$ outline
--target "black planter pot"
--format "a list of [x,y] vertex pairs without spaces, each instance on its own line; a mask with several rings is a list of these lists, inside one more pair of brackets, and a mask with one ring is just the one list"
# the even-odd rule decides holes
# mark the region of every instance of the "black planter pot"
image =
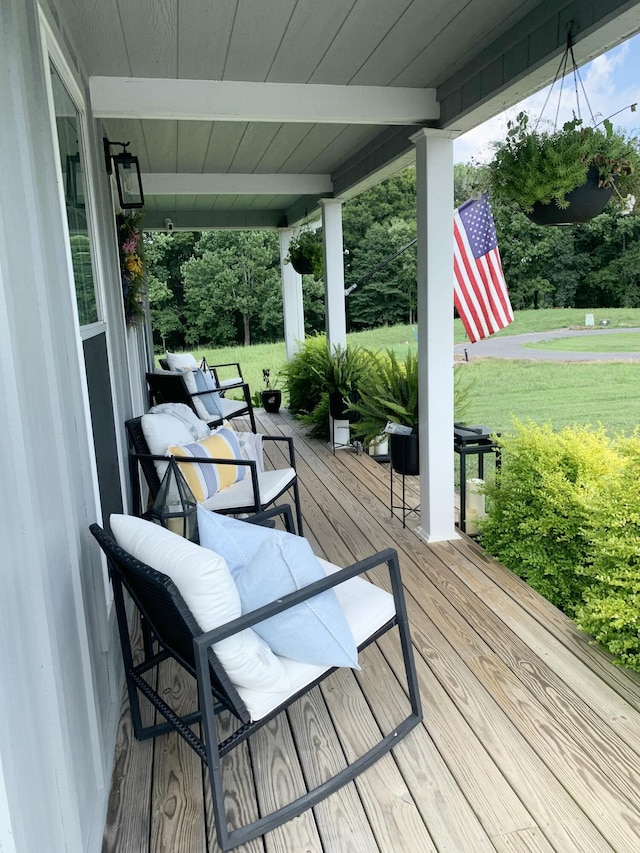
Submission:
[[565,197],[569,204],[569,208],[561,209],[553,202],[546,204],[536,202],[531,212],[527,213],[528,218],[537,225],[561,225],[585,223],[602,213],[613,192],[613,187],[603,188],[598,188],[599,174],[596,166],[591,166],[589,170],[586,183],[568,193]]
[[282,391],[278,389],[276,390],[261,391],[261,398],[263,407],[267,413],[278,413],[281,405],[282,395]]
[[294,269],[300,274],[313,274],[313,266],[311,261],[308,257],[300,256],[295,258],[291,258],[291,263]]
[[352,403],[356,403],[358,399],[358,392],[352,391],[345,395],[340,392],[331,392],[329,395],[329,408],[331,417],[335,420],[346,420],[352,422],[357,419],[357,413],[348,409],[345,400],[345,396],[348,401]]
[[419,441],[417,433],[413,433],[409,435],[403,435],[392,433],[389,436],[389,446],[390,460],[393,470],[400,474],[413,475],[419,474]]

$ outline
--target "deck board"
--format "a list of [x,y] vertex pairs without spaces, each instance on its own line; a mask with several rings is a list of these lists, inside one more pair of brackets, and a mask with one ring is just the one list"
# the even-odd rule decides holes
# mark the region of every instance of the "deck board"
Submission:
[[[416,519],[410,515],[405,528],[389,509],[389,468],[347,448],[333,453],[326,443],[310,440],[287,412],[273,416],[257,411],[259,428],[265,434],[294,436],[305,532],[317,554],[343,566],[390,545],[399,551],[425,717],[423,724],[353,783],[283,827],[237,849],[242,853],[397,853],[491,853],[594,853],[640,849],[640,678],[615,666],[569,620],[511,573],[489,558],[477,543],[464,536],[453,542],[427,544],[415,533]],[[393,727],[408,709],[396,630],[362,653],[363,672],[339,671],[224,761],[227,810],[231,827],[256,815],[256,799],[271,808],[316,785]],[[162,853],[216,853],[217,849],[208,782],[198,759],[176,735],[141,743],[134,741],[124,701],[102,853]],[[190,678],[169,671],[161,676],[165,689],[186,705],[194,699]],[[266,463],[282,467],[287,462],[280,444],[265,442]],[[374,582],[389,588],[384,566],[369,573]],[[417,500],[417,478],[407,478],[410,502]],[[219,729],[230,724],[222,715]]]

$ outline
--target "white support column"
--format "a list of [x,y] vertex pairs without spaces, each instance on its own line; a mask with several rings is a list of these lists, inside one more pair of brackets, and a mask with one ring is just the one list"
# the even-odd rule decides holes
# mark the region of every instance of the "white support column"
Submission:
[[320,202],[322,209],[322,220],[324,244],[325,300],[327,338],[332,347],[346,346],[346,314],[344,288],[344,255],[341,211],[343,202],[338,199],[324,199]]
[[456,538],[454,510],[453,404],[453,139],[457,134],[444,131],[423,129],[412,137],[416,150],[417,214],[417,245],[419,400],[421,534],[428,542]]
[[284,262],[289,252],[289,245],[294,233],[293,229],[280,228],[279,233],[280,258],[284,322],[284,331],[287,362],[291,360],[298,350],[305,337],[302,280],[302,276],[295,270],[292,264]]
[[[327,338],[331,348],[346,347],[346,312],[344,286],[344,257],[342,223],[342,201],[338,199],[321,199],[324,249],[325,296],[325,318]],[[349,444],[349,421],[336,420],[333,425],[333,438],[336,446],[345,446]]]

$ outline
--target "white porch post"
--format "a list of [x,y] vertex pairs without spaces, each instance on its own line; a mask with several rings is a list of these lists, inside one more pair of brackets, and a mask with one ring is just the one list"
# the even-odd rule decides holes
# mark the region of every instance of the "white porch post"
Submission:
[[454,511],[453,406],[453,141],[456,134],[445,131],[422,129],[412,137],[416,150],[417,214],[418,353],[419,371],[419,406],[421,534],[428,542],[456,538]]
[[324,241],[325,299],[326,321],[326,329],[329,342],[333,347],[346,346],[346,316],[344,286],[344,259],[342,221],[342,201],[338,199],[324,199],[320,202],[322,209],[322,221]]
[[[328,342],[332,350],[339,346],[343,348],[346,346],[346,313],[344,287],[344,259],[342,221],[342,201],[338,199],[321,199],[324,251],[325,295],[325,321]],[[348,421],[336,420],[333,425],[333,439],[336,445],[348,445],[350,436]]]
[[284,263],[289,251],[289,245],[294,233],[293,229],[279,228],[280,261],[281,271],[286,358],[289,362],[297,352],[300,344],[305,338],[302,281],[302,277],[290,263]]

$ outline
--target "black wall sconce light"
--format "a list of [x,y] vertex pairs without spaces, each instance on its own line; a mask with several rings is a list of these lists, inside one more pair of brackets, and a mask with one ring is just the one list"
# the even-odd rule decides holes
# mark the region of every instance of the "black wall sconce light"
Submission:
[[[106,170],[110,176],[115,169],[115,174],[120,207],[124,209],[142,208],[144,204],[144,199],[138,158],[127,151],[127,146],[131,143],[111,142],[105,137],[103,141],[104,146]],[[112,156],[111,151],[111,146],[119,146],[123,149],[121,153]]]

